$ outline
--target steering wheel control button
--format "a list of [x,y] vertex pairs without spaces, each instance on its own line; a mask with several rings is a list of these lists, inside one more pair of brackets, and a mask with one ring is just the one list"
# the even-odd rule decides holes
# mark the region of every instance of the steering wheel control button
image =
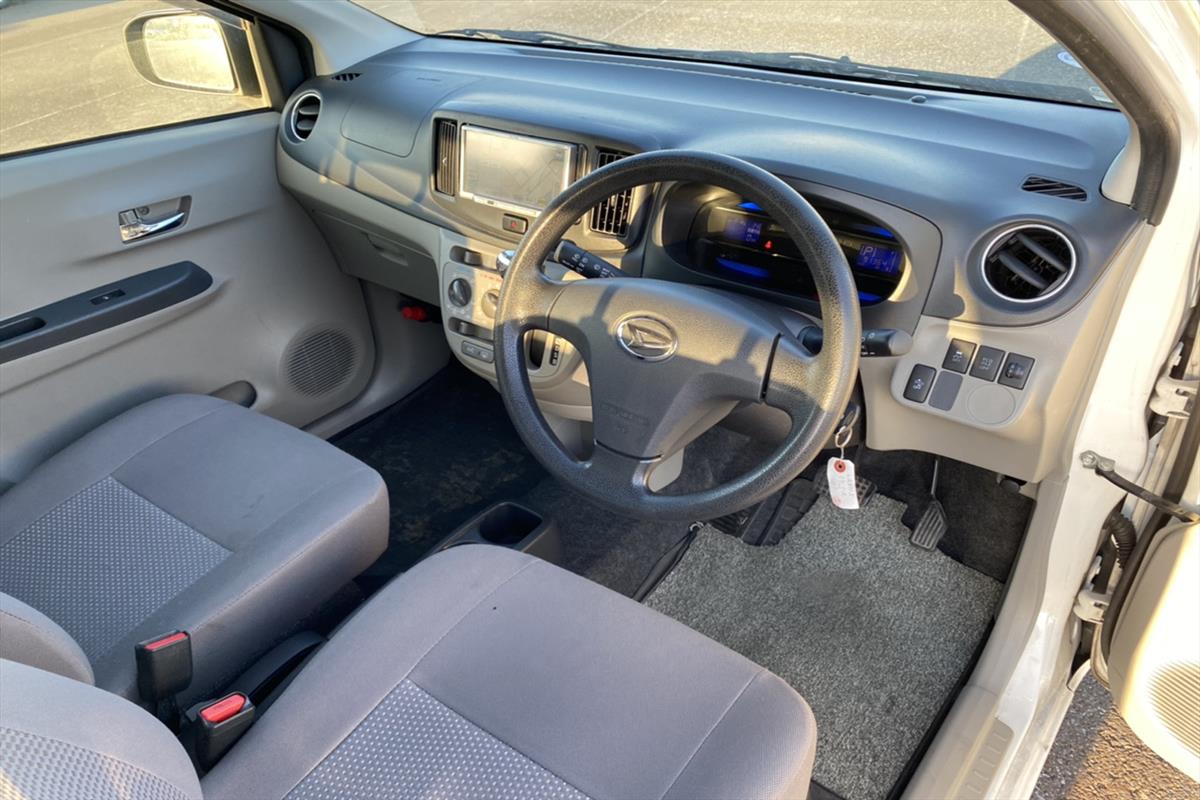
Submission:
[[969,376],[991,382],[995,380],[1005,356],[1005,351],[995,348],[981,345],[969,372]]
[[937,378],[929,398],[929,405],[941,411],[949,411],[953,406],[963,382],[963,377],[958,373],[946,371],[942,371]]
[[487,363],[493,363],[494,359],[494,351],[490,348],[481,346],[469,341],[465,341],[461,343],[461,352],[468,357]]
[[528,230],[528,221],[526,218],[510,214],[504,214],[502,220],[502,226],[505,231],[522,235]]
[[447,291],[449,301],[454,305],[460,307],[465,307],[470,303],[472,296],[472,291],[470,283],[466,280],[462,278],[455,278],[449,285]]
[[943,369],[950,370],[957,373],[966,373],[976,347],[975,343],[959,339],[952,339],[942,364]]
[[678,346],[678,339],[673,329],[663,321],[650,316],[634,316],[626,319],[619,324],[616,331],[616,338],[621,347],[629,354],[641,360],[654,362],[668,360],[675,352]]
[[913,368],[910,374],[903,394],[904,398],[916,403],[924,403],[928,397],[937,373],[935,368],[927,365],[917,364]]
[[1035,362],[1033,358],[1015,353],[1010,353],[1005,362],[998,381],[999,384],[1020,390],[1024,388]]

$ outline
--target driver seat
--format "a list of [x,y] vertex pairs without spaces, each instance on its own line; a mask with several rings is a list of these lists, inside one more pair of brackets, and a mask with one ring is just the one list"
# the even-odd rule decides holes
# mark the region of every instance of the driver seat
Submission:
[[631,600],[531,556],[489,545],[466,545],[433,556],[386,587],[345,624],[217,766],[199,781],[183,749],[156,719],[128,701],[81,683],[12,662],[0,662],[0,778],[28,800],[75,795],[141,798],[478,798],[805,798],[815,750],[815,725],[810,708],[783,680],[711,640]]

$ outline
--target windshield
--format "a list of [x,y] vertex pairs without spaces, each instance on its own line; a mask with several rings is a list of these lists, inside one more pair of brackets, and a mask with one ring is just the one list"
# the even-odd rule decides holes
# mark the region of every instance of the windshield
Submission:
[[395,23],[422,34],[531,43],[544,46],[664,55],[676,58],[751,65],[864,80],[1001,94],[1112,108],[1110,100],[1064,48],[1007,0],[606,0],[516,0],[504,4],[493,0],[352,0],[363,7]]

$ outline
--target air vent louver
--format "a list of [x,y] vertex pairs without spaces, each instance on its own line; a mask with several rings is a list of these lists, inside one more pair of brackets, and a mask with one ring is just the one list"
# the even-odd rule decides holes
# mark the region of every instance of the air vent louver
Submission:
[[434,186],[435,190],[446,195],[455,195],[457,186],[458,154],[457,121],[439,118],[435,123],[435,163]]
[[308,139],[315,127],[321,108],[321,97],[315,93],[308,93],[301,96],[293,106],[289,120],[290,133],[298,141],[302,142]]
[[1048,226],[1028,224],[1009,229],[994,239],[985,252],[982,264],[983,278],[989,288],[1004,299],[1019,303],[1033,303],[1048,300],[1065,288],[1075,271],[1076,259],[1074,248],[1064,234]]
[[[591,215],[590,227],[594,232],[620,237],[625,236],[628,232],[631,220],[633,189],[626,189],[618,194],[611,196],[593,208]],[[631,154],[618,151],[605,149],[597,149],[595,169],[598,169],[626,157]]]
[[345,72],[334,75],[331,79],[336,81],[345,82],[352,81],[361,76],[361,73],[355,72]]
[[1021,188],[1026,191],[1077,201],[1086,201],[1088,192],[1080,186],[1048,178],[1036,176],[1031,176],[1025,180]]

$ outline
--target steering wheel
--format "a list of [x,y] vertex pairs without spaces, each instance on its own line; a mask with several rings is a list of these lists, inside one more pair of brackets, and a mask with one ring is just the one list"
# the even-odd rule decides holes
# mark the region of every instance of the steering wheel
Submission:
[[[699,151],[665,150],[628,157],[593,172],[567,188],[546,207],[527,232],[505,275],[496,312],[495,357],[500,392],[519,435],[548,471],[578,492],[620,513],[647,519],[711,519],[746,508],[786,486],[811,462],[835,430],[854,385],[860,353],[861,323],[855,282],[841,248],[825,222],[798,192],[765,170],[734,157]],[[810,354],[778,318],[742,296],[702,287],[644,278],[614,278],[557,282],[540,269],[570,227],[601,200],[636,186],[671,181],[699,181],[728,189],[754,201],[797,242],[817,288],[823,327],[823,346],[818,355]],[[744,402],[766,403],[787,413],[792,424],[786,438],[763,462],[734,480],[702,491],[667,495],[650,490],[649,474],[669,455]],[[525,333],[543,329],[567,339],[582,355],[590,379],[595,447],[589,459],[580,461],[563,448],[540,413],[525,367]]]

